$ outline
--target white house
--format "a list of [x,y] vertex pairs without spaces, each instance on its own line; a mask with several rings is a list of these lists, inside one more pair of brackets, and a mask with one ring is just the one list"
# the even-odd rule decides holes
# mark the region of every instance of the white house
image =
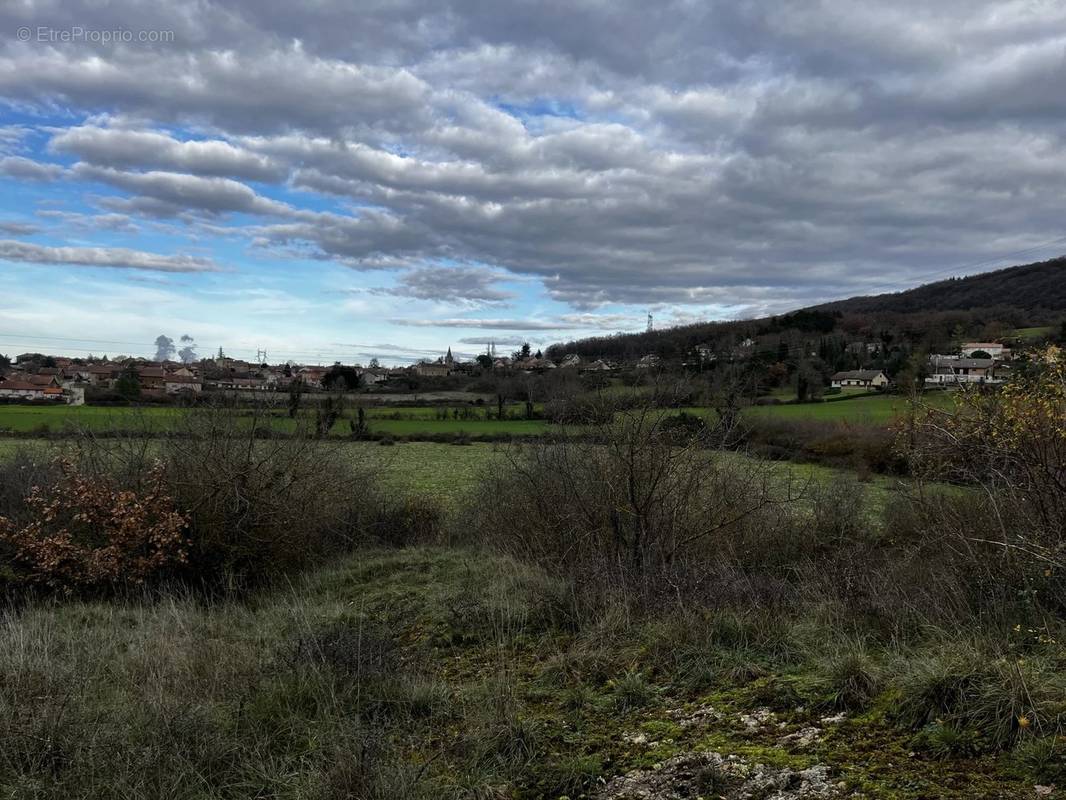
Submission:
[[831,378],[831,386],[838,388],[851,387],[868,388],[882,388],[889,383],[887,376],[881,370],[854,370],[835,373]]
[[9,399],[32,400],[63,400],[63,390],[56,386],[45,386],[23,381],[6,380],[0,382],[0,398]]
[[389,377],[387,370],[379,369],[362,369],[358,371],[360,379],[364,385],[369,386],[387,382]]
[[963,358],[972,358],[974,353],[979,352],[987,353],[990,358],[997,359],[1001,359],[1009,356],[1010,350],[1000,343],[990,342],[966,342],[961,345],[960,353]]

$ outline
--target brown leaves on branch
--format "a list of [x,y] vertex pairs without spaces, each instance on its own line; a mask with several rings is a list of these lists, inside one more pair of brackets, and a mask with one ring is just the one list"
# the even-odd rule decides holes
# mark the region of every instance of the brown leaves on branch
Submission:
[[186,517],[178,511],[166,490],[162,464],[155,464],[146,476],[141,491],[118,488],[103,478],[83,474],[73,461],[62,459],[57,462],[61,475],[52,487],[34,487],[26,502],[33,515],[31,521],[21,526],[0,516],[0,540],[14,548],[16,564],[24,581],[67,594],[138,586],[184,563],[187,556]]

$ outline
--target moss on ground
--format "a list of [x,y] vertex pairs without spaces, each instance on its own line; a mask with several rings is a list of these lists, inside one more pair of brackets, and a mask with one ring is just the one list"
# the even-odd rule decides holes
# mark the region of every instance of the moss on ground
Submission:
[[[589,646],[580,636],[547,629],[512,636],[514,615],[528,618],[536,596],[512,598],[511,606],[490,608],[485,598],[485,579],[512,586],[527,568],[511,562],[484,563],[460,552],[407,551],[380,556],[322,579],[332,596],[343,584],[357,594],[365,613],[384,620],[407,620],[405,642],[428,651],[433,673],[456,697],[484,691],[486,681],[507,687],[514,713],[533,733],[536,755],[494,777],[505,780],[516,798],[587,797],[601,779],[654,765],[681,753],[702,749],[739,755],[753,762],[799,770],[822,763],[850,790],[872,798],[1007,798],[1031,794],[1033,786],[1004,768],[1003,759],[992,754],[971,758],[936,759],[912,749],[913,734],[894,725],[886,712],[892,698],[834,725],[820,720],[834,713],[820,697],[819,678],[811,671],[784,671],[701,694],[671,681],[668,674],[651,677],[624,667],[640,658],[640,641],[617,641],[606,681],[595,651],[574,654],[569,670],[559,669],[560,655]],[[462,714],[436,733],[441,755],[430,770],[442,788],[456,789],[469,782],[470,766],[462,757],[470,720]],[[812,726],[820,728],[819,740],[805,748],[782,744],[782,739]],[[750,731],[740,720],[741,715],[773,706],[773,722]],[[678,719],[708,707],[716,714],[683,726]],[[426,755],[425,742],[409,741],[411,759]],[[620,693],[637,696],[633,702],[619,702]]]
[[[556,619],[559,584],[541,572],[515,561],[462,550],[410,549],[361,553],[307,576],[290,588],[241,602],[206,606],[191,600],[128,605],[82,603],[22,609],[5,620],[0,643],[0,696],[8,722],[0,768],[0,795],[17,797],[116,796],[160,791],[167,782],[199,797],[229,796],[414,798],[505,797],[523,798],[592,797],[603,780],[695,750],[711,750],[778,767],[829,766],[834,779],[869,798],[1015,798],[1033,794],[1026,765],[991,753],[973,757],[935,757],[912,748],[913,733],[892,723],[892,696],[883,694],[867,708],[833,724],[820,676],[795,654],[765,657],[760,675],[737,681],[733,669],[712,675],[712,686],[699,688],[656,662],[639,626],[608,625],[576,632]],[[813,727],[820,733],[812,743],[787,738]],[[54,753],[32,744],[47,729]],[[94,730],[92,748],[80,741]]]

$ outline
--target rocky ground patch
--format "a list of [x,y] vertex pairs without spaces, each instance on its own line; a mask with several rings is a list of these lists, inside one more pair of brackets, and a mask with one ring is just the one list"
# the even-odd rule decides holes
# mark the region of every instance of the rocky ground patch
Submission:
[[845,793],[843,785],[833,784],[827,767],[818,765],[802,770],[772,767],[755,763],[737,756],[725,756],[716,752],[683,754],[647,769],[638,769],[613,779],[597,796],[597,800],[693,800],[704,797],[722,798],[726,800],[800,800],[804,798],[836,798],[852,796]]

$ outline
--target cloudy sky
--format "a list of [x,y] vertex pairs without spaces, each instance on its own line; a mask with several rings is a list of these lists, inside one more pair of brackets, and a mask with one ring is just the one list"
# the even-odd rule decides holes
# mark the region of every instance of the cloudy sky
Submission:
[[658,324],[749,316],[1047,257],[1066,251],[1062,206],[1066,180],[1066,6],[1058,0],[744,0],[483,2],[479,0],[185,0],[1,0],[0,5],[0,352],[149,353],[156,334],[193,335],[201,348],[248,356],[263,346],[274,360],[404,362],[447,348],[474,354],[491,339],[503,346],[641,328],[650,309]]

